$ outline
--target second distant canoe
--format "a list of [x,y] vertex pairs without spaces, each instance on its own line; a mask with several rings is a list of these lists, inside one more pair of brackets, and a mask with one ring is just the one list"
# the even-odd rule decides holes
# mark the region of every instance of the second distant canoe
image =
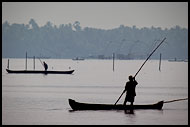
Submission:
[[51,71],[37,70],[12,70],[6,69],[7,72],[10,73],[25,74],[71,74],[75,71],[74,70],[64,71]]

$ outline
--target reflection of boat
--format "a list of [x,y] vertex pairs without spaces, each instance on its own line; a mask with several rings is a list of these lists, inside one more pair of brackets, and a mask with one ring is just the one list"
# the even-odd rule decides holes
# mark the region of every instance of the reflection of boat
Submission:
[[71,60],[84,60],[84,58],[81,58],[77,57],[75,58]]
[[13,73],[24,74],[22,73],[27,74],[71,74],[75,71],[74,70],[64,71],[50,71],[36,70],[11,70],[7,69],[5,70],[9,73]]
[[74,101],[76,100],[69,99],[69,103],[72,109],[75,110],[123,110],[138,109],[157,109],[161,110],[164,102],[162,101],[159,102],[155,104],[141,105],[133,105],[133,107],[132,107],[129,105],[125,105],[125,106],[121,104],[120,105],[108,104],[97,104],[81,103]]

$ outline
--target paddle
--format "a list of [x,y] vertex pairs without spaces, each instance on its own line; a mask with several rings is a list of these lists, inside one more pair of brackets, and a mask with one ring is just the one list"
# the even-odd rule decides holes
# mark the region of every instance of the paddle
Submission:
[[188,100],[188,98],[184,98],[182,99],[177,99],[169,101],[164,101],[164,103],[169,103],[177,101]]
[[153,51],[147,58],[140,68],[137,72],[134,77],[135,79],[136,76],[140,71],[144,65],[147,61],[152,55],[156,50],[164,41],[166,38],[164,38],[161,42]]
[[124,94],[125,90],[123,90],[122,94],[120,96],[117,101],[116,101],[114,105],[116,105],[118,101],[119,101],[123,94]]
[[[164,38],[161,42],[152,52],[147,58],[140,68],[137,72],[133,78],[135,78],[142,68],[147,61],[152,55],[156,50],[156,48],[157,50],[159,46],[163,43],[166,38]],[[123,91],[122,93],[114,105],[116,105],[119,100],[123,94],[125,92]]]
[[41,60],[42,59],[38,58],[40,61],[43,67],[44,67],[44,65]]

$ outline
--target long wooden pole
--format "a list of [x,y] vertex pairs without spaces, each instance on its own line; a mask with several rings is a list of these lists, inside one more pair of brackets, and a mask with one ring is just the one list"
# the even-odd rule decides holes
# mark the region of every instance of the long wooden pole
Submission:
[[[145,61],[137,72],[134,77],[135,79],[136,76],[142,68],[146,62],[156,50],[164,41],[166,38],[164,38],[161,42],[153,51],[148,57]],[[123,94],[125,92],[123,91],[122,93],[114,105],[116,105],[119,100]]]
[[34,71],[35,69],[35,56],[33,57],[34,65]]
[[27,51],[26,53],[26,65],[25,66],[27,71]]
[[38,58],[40,61],[42,65],[43,66],[44,66],[40,58]]
[[8,63],[7,67],[9,70],[9,60],[8,58]]
[[161,71],[161,54],[160,52],[160,56],[159,67],[159,71]]
[[142,68],[147,61],[152,55],[156,50],[164,41],[166,38],[164,38],[161,42],[153,51],[147,58],[140,68],[137,72],[134,77],[135,78]]
[[169,103],[177,101],[188,100],[188,98],[184,98],[182,99],[177,99],[169,101],[164,101],[164,103]]
[[117,103],[120,99],[124,93],[126,91],[123,90],[122,94],[120,96],[117,101],[116,101],[114,105],[118,104]]
[[115,53],[113,53],[113,72],[114,70],[114,65]]

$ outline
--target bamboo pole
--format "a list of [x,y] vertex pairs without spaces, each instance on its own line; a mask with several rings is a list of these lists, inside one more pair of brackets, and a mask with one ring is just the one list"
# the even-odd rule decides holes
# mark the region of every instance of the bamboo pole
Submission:
[[160,52],[160,56],[159,67],[159,71],[161,71],[161,54]]
[[8,58],[8,63],[7,67],[9,70],[9,60]]
[[34,65],[34,71],[35,69],[35,56],[33,57]]
[[[147,58],[140,68],[139,69],[133,78],[137,77],[136,76],[140,71],[144,65],[151,56],[156,50],[164,41],[166,38],[164,38],[161,42],[152,52]],[[125,92],[122,92],[122,93],[114,105],[116,105],[119,100],[123,94]]]
[[114,105],[118,104],[117,103],[120,99],[124,93],[125,92],[124,90],[118,99],[115,103]]
[[113,72],[114,70],[114,65],[115,53],[113,53]]
[[164,103],[169,103],[177,101],[187,100],[189,98],[184,98],[182,99],[177,99],[169,101],[164,101]]
[[137,72],[134,77],[135,79],[136,76],[140,71],[144,65],[147,61],[152,55],[156,50],[164,41],[166,38],[164,38],[161,42],[153,51],[148,57],[145,61]]
[[27,51],[26,53],[26,60],[25,67],[27,71]]

